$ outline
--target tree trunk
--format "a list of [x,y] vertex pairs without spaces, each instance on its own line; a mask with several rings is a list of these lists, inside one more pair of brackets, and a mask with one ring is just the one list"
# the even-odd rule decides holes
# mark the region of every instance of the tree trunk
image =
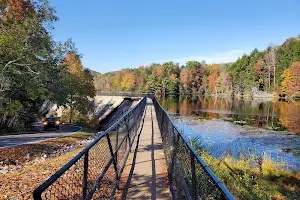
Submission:
[[274,66],[274,78],[273,76],[274,82],[274,91],[275,91],[276,77],[276,66],[274,64],[273,68]]
[[70,98],[70,105],[69,103],[70,109],[70,117],[69,122],[71,125],[72,121],[72,111],[73,111],[72,107],[73,99],[73,95],[71,95]]
[[275,91],[276,77],[276,73],[275,75],[276,71],[276,52],[275,47],[272,47],[270,54],[271,67],[273,67],[273,87]]
[[269,64],[269,76],[268,74],[269,84],[268,89],[270,89],[270,81],[271,83],[270,76],[271,66]]
[[72,109],[70,105],[70,117],[69,122],[71,125],[72,121]]

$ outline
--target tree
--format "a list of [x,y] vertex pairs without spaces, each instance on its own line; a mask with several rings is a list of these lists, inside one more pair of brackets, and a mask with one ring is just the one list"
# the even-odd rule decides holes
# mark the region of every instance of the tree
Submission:
[[31,2],[31,1],[18,0],[14,0],[6,1],[2,0],[0,3],[2,3],[4,12],[3,13],[3,19],[8,20],[16,20],[20,21],[27,20],[27,18],[31,15],[35,13],[34,6]]
[[66,66],[67,64],[67,67],[70,73],[76,75],[80,75],[81,72],[82,74],[83,67],[82,63],[80,59],[80,57],[77,53],[73,52],[68,52],[64,60]]
[[185,67],[182,68],[180,75],[180,81],[184,88],[186,92],[190,93],[194,93],[200,92],[200,88],[202,88],[202,80],[204,69],[200,62],[194,61],[190,61],[188,62],[187,62]]
[[264,56],[264,58],[266,65],[268,69],[268,86],[270,89],[271,85],[271,78],[273,79],[273,83],[274,89],[275,91],[276,78],[275,80],[276,68],[276,51],[275,47],[271,46],[271,48],[270,46]]
[[183,69],[182,70],[180,74],[180,81],[183,86],[183,88],[187,91],[189,91],[191,87],[191,78],[192,80],[191,74],[189,69],[185,68]]
[[163,89],[165,89],[167,93],[178,93],[179,89],[179,81],[178,77],[180,73],[180,71],[178,63],[176,64],[175,64],[171,61],[172,62],[167,62],[162,65],[164,67],[165,71],[165,72],[163,80]]
[[266,66],[262,58],[260,58],[254,66],[254,70],[256,74],[257,78],[258,89],[261,91],[264,91],[265,87],[264,80],[265,75],[268,74],[268,70],[264,67]]
[[65,69],[64,74],[65,82],[67,87],[65,89],[67,93],[66,101],[65,105],[70,108],[70,117],[69,122],[72,123],[73,113],[77,112],[86,114],[88,111],[92,110],[92,105],[90,99],[94,97],[96,92],[94,84],[93,77],[88,69],[83,69],[82,63],[78,54],[74,52],[71,52],[66,55],[66,59],[64,61],[64,66],[66,66],[66,71]]
[[[0,1],[0,70],[0,131],[17,131],[29,128],[39,114],[39,109],[45,100],[53,99],[57,97],[54,85],[59,85],[61,82],[56,78],[61,76],[61,69],[57,64],[62,60],[59,60],[60,56],[56,54],[56,45],[49,34],[47,28],[51,27],[52,22],[58,20],[54,15],[54,10],[50,7],[46,1],[33,1],[17,0],[3,1]],[[49,26],[45,26],[47,23]]]
[[121,86],[123,90],[133,92],[135,88],[136,78],[136,74],[135,76],[134,72],[129,72],[131,73],[125,73],[122,79]]
[[283,80],[281,84],[282,85],[282,89],[281,93],[289,95],[300,96],[300,75],[299,77],[300,71],[300,62],[297,61],[297,62],[292,63],[292,65],[284,71],[284,72],[281,76]]
[[157,81],[161,83],[162,80],[165,74],[165,68],[163,66],[159,65],[155,65],[153,70],[152,73],[154,77]]
[[247,75],[247,71],[250,61],[249,56],[245,55],[244,54],[241,58],[237,58],[239,59],[229,67],[229,71],[232,72],[233,82],[235,92],[239,93],[244,94],[245,90],[245,82]]
[[231,88],[232,90],[232,73],[231,72],[227,72],[225,75],[224,79],[224,83],[226,86],[226,91],[230,90]]
[[192,78],[191,86],[193,91],[197,91],[201,86],[202,84],[202,78],[204,69],[200,62],[194,61],[190,61],[186,63],[186,67],[191,70],[190,71]]
[[[178,63],[171,62],[166,62],[161,65],[154,63],[149,66],[141,66],[136,69],[124,69],[117,72],[105,73],[97,83],[101,89],[110,90],[114,91],[119,86],[118,82],[123,84],[122,90],[155,92],[157,91],[163,94],[174,93],[187,93],[195,95],[206,94],[210,92],[217,94],[220,93],[230,93],[240,95],[252,95],[257,87],[260,91],[274,92],[280,86],[284,76],[281,76],[285,70],[294,62],[300,61],[300,38],[289,38],[281,45],[276,47],[272,46],[264,51],[260,51],[256,48],[248,55],[245,54],[232,63],[220,64],[207,64],[203,61],[189,61],[184,65],[179,67]],[[125,75],[132,72],[135,74],[135,83],[130,83],[135,87],[128,87],[123,79]]]
[[158,87],[157,88],[157,83],[153,75],[151,73],[149,76],[148,74],[147,81],[147,90],[148,92],[152,92],[152,93],[157,91]]
[[214,92],[217,96],[218,90],[218,77],[217,73],[213,72],[215,73],[212,73],[209,77],[208,75],[209,86],[212,91],[214,91]]
[[145,86],[146,82],[144,78],[140,76],[136,76],[136,88],[138,92],[147,92],[145,90]]
[[122,80],[122,72],[120,71],[116,71],[114,74],[113,78],[112,87],[112,91],[120,91],[122,88],[121,84],[120,84]]
[[168,78],[169,82],[169,83],[167,88],[168,92],[173,93],[178,93],[179,91],[179,78],[177,74],[172,74],[174,73],[170,74]]

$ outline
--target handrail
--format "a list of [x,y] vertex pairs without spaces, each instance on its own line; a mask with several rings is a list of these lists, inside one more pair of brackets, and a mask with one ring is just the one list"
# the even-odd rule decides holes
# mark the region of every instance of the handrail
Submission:
[[98,90],[100,91],[96,91],[96,95],[114,96],[121,96],[136,97],[142,97],[150,93],[137,93],[127,92],[121,91],[117,92],[107,91],[102,91]]
[[105,131],[97,138],[54,174],[34,191],[33,195],[35,200],[48,199],[72,199],[76,198],[87,199],[112,198],[119,186],[119,181],[140,123],[146,103],[146,96],[152,99],[155,109],[158,122],[162,137],[167,165],[168,165],[168,178],[173,199],[224,199],[233,200],[234,198],[231,194],[206,164],[189,142],[180,132],[170,117],[157,100],[152,94],[148,94],[135,106],[124,114],[120,119]]
[[[103,149],[103,151],[109,151],[111,155],[111,159],[110,159],[107,164],[109,168],[112,162],[113,162],[115,166],[115,174],[119,176],[118,174],[119,172],[116,166],[117,156],[121,147],[123,148],[128,146],[131,147],[133,141],[129,141],[131,136],[135,137],[136,132],[146,103],[146,97],[144,96],[142,100],[136,105],[131,109],[124,114],[120,119],[105,131],[97,138],[90,144],[86,147],[65,165],[54,174],[36,189],[33,193],[34,199],[42,199],[42,194],[60,178],[72,167],[76,165],[79,161],[82,166],[84,179],[81,187],[83,191],[81,192],[84,200],[87,194],[87,190],[88,174],[88,163],[99,158],[92,158],[88,156],[91,150],[97,145],[99,146],[100,141],[104,141],[103,140],[106,135],[107,140],[108,148]],[[117,143],[113,150],[110,137],[114,137],[117,142],[121,141],[118,145]],[[120,140],[120,136],[119,132],[126,130],[126,135]],[[125,159],[126,161],[129,154],[129,152],[127,149],[124,160]],[[83,157],[84,161],[80,162]],[[61,194],[53,194],[56,195],[63,195]],[[65,185],[60,188],[66,187]],[[96,153],[101,153],[100,151]],[[119,180],[115,180],[116,182]]]
[[[203,170],[203,172],[209,175],[209,176],[217,187],[218,190],[220,190],[221,194],[220,198],[228,199],[229,200],[233,200],[234,198],[232,195],[222,183],[215,175],[191,145],[189,141],[185,138],[175,125],[173,121],[162,107],[156,98],[156,97],[152,96],[153,101],[162,135],[163,141],[165,148],[165,153],[171,153],[167,151],[172,151],[172,149],[167,147],[169,146],[165,143],[170,142],[165,140],[170,140],[170,137],[174,137],[176,134],[177,140],[171,144],[173,149],[174,149],[178,146],[178,142],[182,142],[184,147],[187,148],[191,155],[190,159],[191,169],[190,169],[192,176],[190,176],[192,184],[190,191],[186,195],[188,199],[197,199],[201,198],[205,194],[200,194],[199,188],[195,185],[197,185],[197,179],[200,179],[196,173],[200,173],[201,169],[197,168],[194,162],[196,160]],[[168,172],[170,175],[170,165],[176,165],[180,162],[186,162],[179,159],[185,159],[180,157],[176,160],[176,156],[172,158],[175,160],[167,161],[169,167]],[[178,194],[174,194],[177,191],[173,191],[173,199],[174,198],[179,198]],[[170,126],[165,129],[162,127],[166,124]],[[173,154],[180,153],[175,151],[177,150],[173,150]],[[176,169],[182,171],[188,169]],[[172,184],[170,187],[172,192]],[[186,182],[183,187],[186,187]],[[170,176],[169,179],[173,179]],[[173,181],[168,180],[171,182]],[[182,147],[177,147],[180,148]],[[212,194],[207,194],[210,195]]]

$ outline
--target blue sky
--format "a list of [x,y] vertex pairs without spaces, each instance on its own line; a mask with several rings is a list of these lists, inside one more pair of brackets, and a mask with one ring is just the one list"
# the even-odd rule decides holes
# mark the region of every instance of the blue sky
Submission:
[[184,65],[187,60],[204,60],[208,63],[216,63],[234,61],[244,53],[249,53],[256,47],[261,50],[272,44],[278,45],[282,43],[289,37],[294,37],[300,34],[300,0],[222,0],[216,1],[212,0],[198,1],[138,0],[117,1],[113,0],[50,0],[51,5],[55,7],[60,21],[55,24],[55,29],[52,33],[56,41],[64,41],[71,37],[82,56],[84,66],[102,73],[125,68],[132,68],[156,62],[160,63],[172,60]]

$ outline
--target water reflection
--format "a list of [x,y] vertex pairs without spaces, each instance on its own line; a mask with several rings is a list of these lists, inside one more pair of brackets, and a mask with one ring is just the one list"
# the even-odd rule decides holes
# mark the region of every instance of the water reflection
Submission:
[[[300,170],[300,164],[299,158],[300,148],[300,137],[293,133],[300,133],[300,103],[295,101],[281,101],[270,99],[257,99],[253,100],[241,99],[232,99],[208,97],[196,98],[178,97],[171,96],[160,100],[161,105],[168,111],[176,115],[174,117],[176,125],[187,137],[200,137],[201,146],[212,155],[216,157],[221,157],[224,153],[229,154],[236,158],[256,156],[262,157],[266,156],[279,163],[283,163],[283,167],[294,170]],[[248,126],[237,126],[234,124],[243,125],[250,125]],[[292,135],[286,131],[293,132]],[[283,132],[277,131],[288,130]]]
[[277,130],[287,130],[294,133],[300,133],[300,101],[279,101],[275,99],[236,99],[224,98],[210,97],[190,98],[182,96],[178,97],[172,96],[168,96],[168,97],[160,99],[160,102],[163,107],[170,112],[182,116],[194,116],[207,119],[223,118],[227,118],[233,122],[247,124],[256,127]]

